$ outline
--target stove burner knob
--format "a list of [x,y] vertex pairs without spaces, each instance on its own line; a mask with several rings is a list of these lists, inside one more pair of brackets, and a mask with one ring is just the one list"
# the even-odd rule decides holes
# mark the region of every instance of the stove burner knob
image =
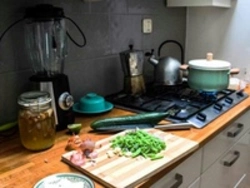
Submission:
[[197,119],[201,121],[205,122],[206,118],[206,115],[203,113],[198,113],[196,116]]
[[232,104],[233,103],[233,99],[229,97],[227,97],[226,96],[225,101],[227,104]]
[[66,110],[70,109],[73,105],[74,104],[74,100],[72,95],[71,95],[67,92],[65,92],[61,94],[58,100],[59,105],[61,109]]
[[239,97],[243,97],[244,95],[242,90],[237,92],[236,91],[236,95]]
[[221,111],[223,107],[221,104],[215,103],[217,104],[214,104],[213,108],[218,111]]

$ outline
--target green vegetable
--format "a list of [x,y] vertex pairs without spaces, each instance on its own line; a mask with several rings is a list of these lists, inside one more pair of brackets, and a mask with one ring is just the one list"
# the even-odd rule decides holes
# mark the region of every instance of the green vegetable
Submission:
[[15,121],[13,122],[8,123],[1,125],[0,126],[0,131],[4,131],[9,129],[17,125],[17,121]]
[[153,156],[151,156],[151,160],[155,160],[160,159],[164,157],[163,155],[159,155],[159,153],[157,156],[157,154]]
[[82,124],[78,123],[74,124],[70,124],[66,127],[73,133],[78,134],[80,131],[82,127]]
[[169,113],[167,112],[147,112],[149,113],[144,113],[140,114],[132,115],[119,116],[117,117],[100,119],[93,122],[90,125],[92,129],[97,129],[101,127],[111,126],[115,125],[134,124],[152,124],[154,125],[168,116],[169,116]]
[[150,134],[145,131],[137,129],[137,130],[128,132],[123,136],[118,136],[111,140],[111,148],[115,149],[116,148],[120,148],[122,152],[123,156],[125,153],[130,152],[132,153],[131,157],[133,158],[138,156],[140,155],[146,158],[150,158],[152,160],[160,159],[164,156],[159,153],[166,148],[166,145],[164,141],[159,138],[154,136]]

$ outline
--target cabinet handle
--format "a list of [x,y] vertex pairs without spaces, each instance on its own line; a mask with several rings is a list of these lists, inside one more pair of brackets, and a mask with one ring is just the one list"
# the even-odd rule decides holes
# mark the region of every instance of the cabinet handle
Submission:
[[235,131],[231,131],[227,132],[227,136],[233,138],[234,138],[243,130],[244,126],[243,124],[239,123],[235,126],[235,128],[236,126]]
[[235,150],[233,153],[234,156],[231,161],[225,161],[223,162],[224,166],[230,167],[231,166],[235,163],[240,156],[240,152]]
[[170,188],[178,188],[183,182],[183,175],[177,173],[176,172],[175,177],[176,182],[172,185],[171,184]]

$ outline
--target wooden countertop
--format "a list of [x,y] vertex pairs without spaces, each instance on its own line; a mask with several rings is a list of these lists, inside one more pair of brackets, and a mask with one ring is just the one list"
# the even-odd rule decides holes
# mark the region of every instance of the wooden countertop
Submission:
[[[71,172],[80,173],[80,172],[61,161],[61,155],[65,153],[65,146],[69,137],[66,130],[57,132],[57,136],[55,144],[52,148],[41,152],[32,152],[23,148],[20,141],[19,134],[17,131],[6,139],[0,136],[0,188],[14,188],[23,187],[27,188],[32,187],[41,179],[49,175],[56,174],[54,173]],[[206,143],[218,133],[242,114],[250,107],[250,97],[247,98],[236,106],[225,113],[208,125],[202,129],[198,129],[192,128],[188,130],[170,131],[172,133],[182,137],[190,139],[199,143],[200,147]],[[83,138],[88,137],[96,141],[105,138],[110,135],[104,134],[97,134],[89,132],[90,128],[89,126],[92,121],[101,117],[108,117],[129,114],[133,114],[130,112],[118,109],[113,109],[111,112],[96,116],[78,115],[75,122],[82,123],[83,127],[79,135]],[[163,176],[166,173],[173,168],[184,159],[182,159],[156,175],[150,178],[142,185],[138,185],[138,187],[147,187]],[[96,182],[95,183],[96,188],[102,188],[103,186]],[[244,90],[250,95],[250,87],[249,86]]]

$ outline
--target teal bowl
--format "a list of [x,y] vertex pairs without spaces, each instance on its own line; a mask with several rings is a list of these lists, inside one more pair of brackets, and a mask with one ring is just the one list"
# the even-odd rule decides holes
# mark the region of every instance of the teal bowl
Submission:
[[88,93],[88,94],[80,99],[79,105],[79,109],[82,111],[89,112],[101,111],[105,109],[105,101],[103,97],[98,95],[95,93]]

